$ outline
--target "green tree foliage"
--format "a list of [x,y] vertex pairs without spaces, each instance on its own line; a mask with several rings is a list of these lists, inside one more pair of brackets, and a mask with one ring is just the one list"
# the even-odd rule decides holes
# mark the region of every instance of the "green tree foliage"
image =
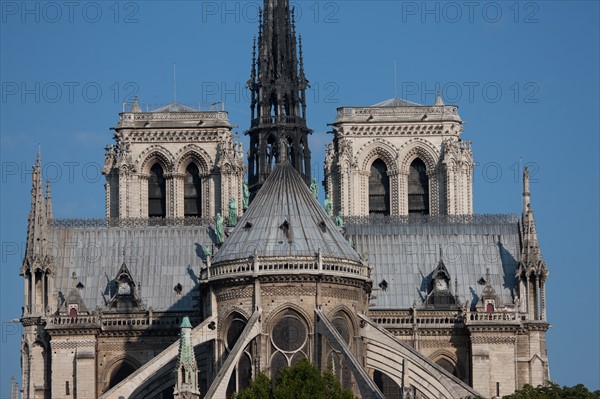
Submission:
[[233,399],[272,399],[272,382],[265,374],[261,373],[255,379],[250,382],[250,386],[246,389],[236,394],[234,394]]
[[270,379],[262,373],[254,380],[250,384],[249,388],[234,395],[234,399],[354,399],[353,393],[349,390],[344,390],[339,382],[335,377],[330,370],[321,374],[318,369],[307,360],[303,359],[291,368],[285,368],[281,370],[277,383],[273,385]]
[[584,385],[580,384],[573,387],[566,387],[568,386],[560,387],[557,383],[552,383],[548,386],[539,386],[535,388],[530,385],[526,385],[520,390],[511,395],[505,396],[504,399],[600,399],[600,390],[591,393]]

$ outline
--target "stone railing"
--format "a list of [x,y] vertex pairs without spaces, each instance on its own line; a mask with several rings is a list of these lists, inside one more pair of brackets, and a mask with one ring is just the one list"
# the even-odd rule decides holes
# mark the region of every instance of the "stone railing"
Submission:
[[418,325],[430,327],[438,326],[439,327],[450,327],[464,324],[464,319],[461,315],[453,314],[444,315],[442,314],[420,314],[421,312],[417,311],[417,315],[416,317],[409,313],[405,314],[395,315],[378,314],[378,312],[369,315],[370,318],[378,324],[386,328],[397,327],[411,327],[414,325]]
[[294,116],[268,116],[264,117],[256,118],[251,121],[251,127],[255,127],[261,125],[267,125],[288,124],[293,124],[306,125],[305,119],[300,117]]
[[330,275],[359,277],[362,279],[369,279],[369,268],[365,265],[360,264],[343,260],[325,259],[321,262],[316,258],[274,259],[261,259],[256,262],[246,260],[231,262],[226,262],[208,267],[207,276],[209,280],[217,280],[226,278],[250,276],[265,275],[296,275],[301,274],[314,275],[325,274]]
[[516,312],[471,312],[467,320],[472,322],[479,321],[517,321],[518,317]]
[[408,215],[397,215],[393,216],[377,215],[353,216],[348,216],[344,217],[344,223],[347,225],[373,224],[509,224],[516,223],[520,220],[516,215],[510,214],[482,214],[460,215],[431,215],[412,214]]
[[[111,330],[159,328],[169,329],[174,328],[179,328],[181,321],[185,315],[183,314],[153,314],[149,313],[143,314],[136,314],[126,317],[117,317],[101,313],[99,314],[83,315],[79,314],[75,317],[71,317],[67,315],[54,316],[48,319],[49,327],[57,328],[70,326],[77,327],[87,326]],[[195,320],[196,324],[200,320]]]
[[458,107],[451,105],[449,106],[409,106],[387,107],[346,107],[338,108],[336,122],[359,120],[364,119],[364,117],[377,117],[392,118],[396,117],[403,118],[415,116],[422,118],[423,114],[438,120],[443,117],[453,120],[460,120],[458,113]]
[[94,315],[77,315],[76,317],[64,316],[55,316],[50,319],[50,324],[56,326],[82,325],[93,325],[98,326],[100,325],[98,316]]
[[125,218],[121,219],[91,218],[87,219],[83,218],[75,219],[53,219],[49,221],[50,227],[61,228],[91,228],[114,227],[143,227],[166,226],[205,226],[214,225],[216,219],[206,217],[204,218],[191,217],[187,218]]

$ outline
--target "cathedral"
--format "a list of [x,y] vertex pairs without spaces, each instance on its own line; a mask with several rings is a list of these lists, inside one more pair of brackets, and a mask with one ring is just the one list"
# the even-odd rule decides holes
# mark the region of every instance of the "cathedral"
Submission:
[[175,103],[156,109],[145,108],[137,100],[118,116],[113,143],[105,148],[105,219],[54,219],[50,185],[44,182],[39,153],[33,170],[27,246],[20,273],[24,280],[22,356],[22,397],[91,399],[231,398],[261,372],[276,380],[280,370],[306,358],[322,370],[331,369],[342,385],[361,398],[501,398],[526,384],[543,385],[549,383],[545,289],[548,273],[537,238],[527,169],[523,179],[522,215],[474,215],[472,186],[474,162],[469,141],[462,141],[463,123],[456,106],[445,104],[439,93],[433,105],[422,105],[395,98],[365,107],[343,106],[332,116],[333,140],[327,147],[324,171],[325,204],[318,203],[318,184],[312,176],[305,90],[310,86],[305,74],[301,40],[296,33],[294,11],[287,0],[265,0],[253,49],[250,75],[251,115],[248,150],[235,140],[226,109],[199,110]]

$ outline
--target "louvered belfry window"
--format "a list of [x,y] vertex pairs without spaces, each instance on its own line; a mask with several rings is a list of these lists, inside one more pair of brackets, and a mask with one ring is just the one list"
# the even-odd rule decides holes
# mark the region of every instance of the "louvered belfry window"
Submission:
[[429,215],[429,183],[425,164],[421,159],[417,158],[411,163],[408,182],[408,205],[410,214],[418,214]]
[[373,214],[390,215],[390,180],[387,171],[387,167],[381,159],[377,159],[371,166],[369,181],[369,213]]
[[184,184],[184,217],[201,217],[201,180],[198,167],[192,162],[186,169]]
[[150,172],[150,176],[148,182],[148,217],[159,217],[164,218],[166,215],[166,186],[163,168],[157,163],[152,166]]

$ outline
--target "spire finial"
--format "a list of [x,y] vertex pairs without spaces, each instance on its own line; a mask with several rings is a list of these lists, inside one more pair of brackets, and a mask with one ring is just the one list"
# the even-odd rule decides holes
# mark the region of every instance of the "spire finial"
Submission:
[[134,96],[134,102],[131,108],[130,112],[134,113],[138,112],[142,112],[142,111],[139,104],[138,99],[138,95]]
[[530,209],[530,184],[529,171],[527,166],[525,166],[523,174],[523,214],[527,213]]
[[437,93],[436,100],[434,104],[434,106],[443,106],[445,105],[442,99],[440,90],[438,90]]
[[50,220],[54,219],[53,215],[53,211],[51,193],[51,187],[49,179],[46,179],[46,194],[45,198],[46,212],[46,217],[49,221]]

